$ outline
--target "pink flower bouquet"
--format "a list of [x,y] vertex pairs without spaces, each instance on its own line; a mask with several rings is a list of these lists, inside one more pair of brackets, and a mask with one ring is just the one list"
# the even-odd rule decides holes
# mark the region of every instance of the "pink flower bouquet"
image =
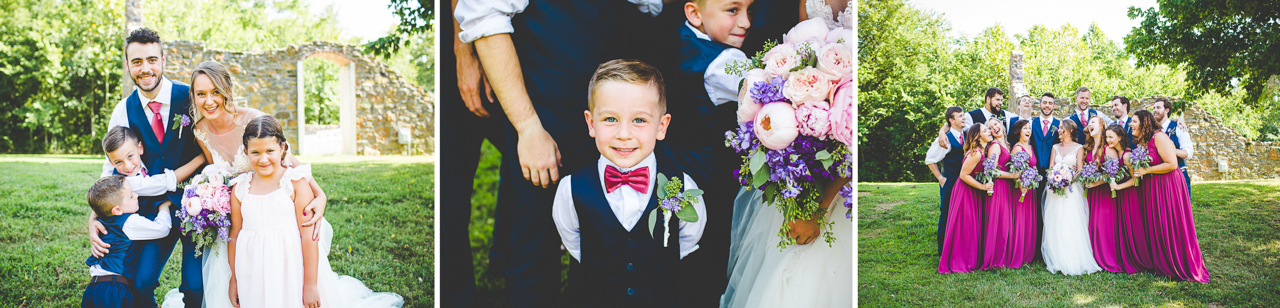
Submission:
[[200,256],[205,248],[210,247],[219,242],[227,242],[230,223],[229,217],[230,209],[230,188],[229,183],[233,177],[233,173],[216,165],[207,165],[201,173],[196,175],[185,185],[181,207],[176,216],[180,221],[179,228],[183,235],[191,236],[196,245],[196,256]]
[[[786,216],[778,233],[781,238],[779,248],[795,243],[789,236],[789,220],[817,218],[821,225],[831,225],[826,213],[818,204],[823,185],[833,180],[852,177],[853,109],[852,55],[843,36],[829,36],[826,26],[819,19],[800,23],[787,34],[783,43],[767,42],[764,49],[748,60],[730,64],[725,72],[743,77],[737,111],[739,128],[726,132],[726,145],[742,156],[742,165],[735,173],[743,186],[764,191],[764,201],[777,207]],[[826,231],[823,238],[829,243],[835,240],[833,233]]]

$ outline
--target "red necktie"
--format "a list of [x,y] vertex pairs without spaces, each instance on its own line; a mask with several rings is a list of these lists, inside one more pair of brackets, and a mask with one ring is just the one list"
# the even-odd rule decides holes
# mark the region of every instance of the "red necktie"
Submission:
[[1047,136],[1049,133],[1049,120],[1045,119],[1042,119],[1042,128],[1044,136]]
[[647,190],[649,180],[648,167],[643,167],[627,172],[622,172],[613,166],[606,166],[605,177],[606,190],[609,193],[613,192],[624,185],[628,185],[638,192],[645,193]]
[[164,139],[164,134],[165,130],[162,118],[160,114],[161,102],[151,101],[153,102],[148,103],[148,107],[153,111],[153,117],[151,125],[154,133],[158,141],[162,143]]

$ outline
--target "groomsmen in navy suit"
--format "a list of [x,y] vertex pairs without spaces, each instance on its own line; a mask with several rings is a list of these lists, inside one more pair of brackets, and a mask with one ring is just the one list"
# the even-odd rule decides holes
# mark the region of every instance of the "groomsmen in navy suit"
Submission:
[[1176,148],[1175,154],[1178,159],[1178,166],[1183,172],[1189,191],[1190,187],[1190,182],[1189,173],[1186,167],[1186,160],[1190,159],[1194,153],[1194,145],[1189,133],[1186,128],[1176,121],[1172,121],[1168,116],[1172,106],[1171,102],[1166,98],[1162,97],[1156,99],[1155,103],[1152,107],[1153,114],[1160,123],[1160,127],[1170,138],[1173,142]]
[[1130,148],[1134,148],[1133,139],[1133,134],[1130,125],[1130,121],[1131,117],[1129,116],[1130,106],[1130,99],[1124,96],[1113,96],[1111,100],[1113,114],[1116,118],[1116,120],[1111,121],[1106,125],[1119,125],[1123,127],[1125,132],[1129,135],[1127,137],[1129,140]]
[[[189,85],[169,80],[162,75],[165,65],[164,45],[158,34],[151,29],[140,28],[131,32],[126,39],[125,54],[128,72],[137,89],[119,103],[113,111],[108,127],[127,127],[140,137],[145,150],[141,158],[148,171],[155,175],[167,169],[175,169],[201,157],[202,152],[196,143],[190,127],[180,127],[180,116],[190,113]],[[184,294],[185,307],[201,307],[203,303],[203,287],[201,258],[195,256],[194,244],[190,236],[182,236],[179,228],[180,220],[172,218],[174,226],[169,236],[154,240],[134,241],[131,254],[137,265],[131,276],[138,293],[138,307],[156,307],[154,291],[159,285],[158,280],[178,241],[183,242],[180,291]],[[154,220],[158,215],[173,215],[172,211],[160,213],[157,208],[163,203],[181,204],[182,191],[178,190],[160,196],[140,197],[138,215]],[[97,255],[107,249],[96,232],[90,232],[93,253]],[[100,223],[90,222],[90,231],[105,230]],[[109,175],[114,168],[104,163],[103,176]]]
[[[1057,131],[1061,121],[1053,117],[1053,113],[1056,104],[1054,94],[1046,92],[1040,98],[1040,116],[1030,119],[1032,130],[1032,137],[1031,144],[1037,159],[1036,166],[1042,177],[1040,184],[1041,190],[1038,196],[1041,216],[1038,220],[1038,244],[1043,237],[1043,211],[1047,179],[1046,171],[1050,166],[1050,162],[1053,146],[1060,142]],[[1039,248],[1035,254],[1040,255]]]
[[934,176],[938,179],[940,186],[940,213],[938,227],[936,232],[937,240],[937,247],[939,254],[942,244],[950,200],[951,191],[956,183],[962,166],[964,153],[963,148],[964,111],[959,107],[949,107],[944,114],[948,122],[948,129],[943,131],[941,140],[950,146],[944,148],[937,143],[933,143],[927,153],[925,162]]
[[986,90],[984,98],[984,106],[973,110],[965,114],[964,128],[976,123],[986,123],[989,118],[994,117],[1002,118],[1006,129],[1012,124],[1011,120],[1015,114],[1009,111],[1003,110],[1004,102],[1004,92],[997,88],[992,87]]
[[1068,119],[1075,122],[1078,128],[1075,132],[1074,138],[1076,142],[1081,143],[1085,141],[1085,135],[1083,129],[1091,118],[1096,117],[1101,117],[1104,123],[1109,123],[1112,121],[1104,114],[1102,114],[1091,108],[1090,109],[1091,95],[1090,90],[1086,87],[1082,86],[1076,90],[1075,99],[1077,106],[1072,115]]

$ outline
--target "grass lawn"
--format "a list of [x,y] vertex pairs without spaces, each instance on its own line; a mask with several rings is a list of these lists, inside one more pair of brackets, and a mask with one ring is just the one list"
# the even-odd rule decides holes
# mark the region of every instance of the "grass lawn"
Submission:
[[1280,200],[1280,181],[1269,181],[1193,184],[1192,201],[1198,237],[1211,280],[1209,284],[1170,281],[1167,277],[1148,274],[1123,274],[1102,272],[1079,276],[1067,276],[1049,273],[1041,261],[1019,269],[1001,269],[962,274],[937,274],[936,231],[939,199],[937,184],[859,184],[859,304],[864,307],[1019,306],[1050,307],[1080,306],[1093,307],[1273,307],[1280,305]]
[[[375,291],[397,292],[405,298],[405,307],[434,307],[434,210],[434,165],[420,161],[405,163],[398,159],[369,159],[347,160],[320,159],[313,167],[316,178],[329,196],[325,218],[335,227],[333,252],[329,257],[335,272],[359,279]],[[101,156],[57,156],[0,155],[0,307],[78,307],[82,293],[88,282],[88,269],[83,262],[89,255],[85,223],[88,210],[83,196],[101,170]],[[162,275],[157,293],[158,297],[179,284],[182,249],[176,248]]]
[[[483,143],[481,157],[474,180],[472,198],[472,214],[469,228],[472,254],[476,278],[476,288],[471,305],[475,307],[508,307],[508,294],[503,273],[489,272],[489,251],[492,246],[492,239],[495,220],[497,192],[499,181],[499,169],[502,155],[487,140]],[[562,291],[567,285],[567,271],[570,259],[568,254],[564,253],[561,258],[562,279],[561,286]]]

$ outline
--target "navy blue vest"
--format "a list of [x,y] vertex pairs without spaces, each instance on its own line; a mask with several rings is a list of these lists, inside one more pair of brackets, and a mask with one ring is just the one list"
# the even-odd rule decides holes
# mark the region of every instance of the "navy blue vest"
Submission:
[[972,119],[974,124],[979,124],[986,123],[987,119],[985,115],[981,110],[981,108],[977,109],[975,109],[969,112],[968,112]]
[[[1056,118],[1051,120],[1048,128],[1043,127],[1042,120],[1038,117],[1030,119],[1032,127],[1032,143],[1037,159],[1037,168],[1043,170],[1048,169],[1052,151],[1052,146],[1060,142],[1057,131],[1060,122]],[[1049,132],[1047,136],[1045,135],[1046,129]]]
[[88,266],[99,265],[104,270],[122,275],[132,279],[131,275],[133,271],[126,271],[127,265],[130,261],[136,263],[136,260],[129,260],[131,249],[131,240],[126,236],[122,230],[122,226],[133,213],[105,217],[98,217],[98,219],[106,228],[108,233],[100,236],[101,240],[111,247],[108,253],[100,258],[91,255],[84,263]]
[[[1084,119],[1080,119],[1077,111],[1073,110],[1073,115],[1067,119],[1074,121],[1076,125],[1076,129],[1074,134],[1075,142],[1080,143],[1084,142],[1086,137],[1083,129],[1085,124]],[[1098,116],[1096,110],[1089,108],[1091,109],[1086,109],[1090,119]]]
[[957,179],[962,168],[964,154],[963,145],[958,138],[956,138],[950,130],[946,134],[950,146],[948,152],[941,162],[942,174],[949,179]]
[[[576,301],[575,306],[592,307],[618,306],[625,307],[653,307],[674,306],[676,267],[679,260],[679,220],[673,217],[667,225],[655,227],[653,235],[649,234],[648,217],[657,207],[659,201],[656,193],[652,194],[641,219],[629,232],[623,227],[610,207],[599,179],[599,171],[596,163],[578,169],[572,175],[572,194],[581,232],[581,262],[572,259],[569,275],[570,296]],[[661,173],[669,177],[676,176],[683,178],[684,174],[659,162],[657,166],[658,172],[652,172],[651,177]],[[672,231],[667,243],[667,247],[663,247],[662,236],[664,228]],[[663,212],[658,210],[657,222],[663,222]],[[659,187],[649,189],[656,192]]]
[[[681,21],[679,28],[679,53],[676,57],[677,61],[661,67],[667,90],[667,111],[673,117],[667,131],[676,133],[667,135],[663,142],[671,146],[709,156],[715,146],[723,147],[724,131],[737,127],[736,118],[713,117],[713,113],[722,113],[733,114],[737,106],[731,103],[715,106],[708,94],[704,85],[704,76],[710,64],[721,52],[730,47],[716,42],[700,39]],[[659,153],[660,159],[671,159],[676,168],[686,170],[698,181],[704,181],[710,173],[711,161],[697,160],[695,156],[691,156],[686,159],[665,157],[665,153]]]
[[[164,116],[168,123],[165,132],[163,142],[157,139],[151,128],[151,119],[147,117],[139,97],[139,91],[134,91],[128,98],[126,102],[126,109],[129,121],[129,128],[142,139],[145,150],[141,157],[142,161],[150,175],[162,174],[165,169],[173,170],[192,160],[202,153],[193,136],[191,127],[173,129],[174,115],[187,114],[190,108],[189,91],[188,85],[173,80],[169,114]],[[169,192],[161,196],[140,196],[138,214],[149,219],[154,219],[159,204],[167,200],[176,205],[181,204],[182,190]]]
[[[1170,138],[1177,149],[1182,149],[1179,138],[1178,139],[1176,133],[1178,125],[1178,122],[1171,120],[1169,127],[1164,131]],[[1185,169],[1186,165],[1185,159],[1181,158],[1177,158],[1179,168]],[[1185,172],[1187,170],[1182,170]]]

